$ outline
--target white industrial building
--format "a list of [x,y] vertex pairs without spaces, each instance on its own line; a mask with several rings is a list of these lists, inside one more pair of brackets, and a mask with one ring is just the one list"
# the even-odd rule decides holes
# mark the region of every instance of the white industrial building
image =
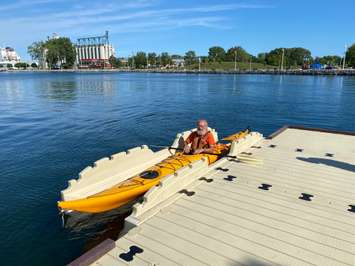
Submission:
[[78,68],[87,68],[91,67],[96,68],[110,67],[109,58],[115,54],[113,46],[109,43],[108,32],[107,30],[104,36],[99,36],[83,38],[78,38],[76,46],[76,61]]

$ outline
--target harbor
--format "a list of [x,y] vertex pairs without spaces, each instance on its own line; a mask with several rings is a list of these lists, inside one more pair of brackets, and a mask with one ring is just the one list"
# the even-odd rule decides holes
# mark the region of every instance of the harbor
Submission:
[[121,265],[302,266],[355,266],[355,71],[354,0],[332,1],[305,1],[256,0],[250,1],[208,0],[185,1],[171,0],[104,1],[14,0],[0,5],[3,24],[0,29],[0,266],[117,266]]
[[259,160],[239,161],[235,159],[225,158],[209,166],[202,161],[193,163],[188,169],[184,169],[163,180],[159,186],[152,189],[145,195],[142,203],[136,203],[133,207],[133,213],[125,219],[124,228],[117,241],[107,240],[68,265],[76,265],[355,265],[354,219],[355,211],[354,199],[352,192],[355,187],[355,164],[354,157],[355,133],[334,131],[294,126],[286,126],[267,137],[255,132],[238,141],[235,145],[234,155],[247,156]]
[[[339,181],[314,180],[311,187],[296,180],[310,176],[299,176],[298,171],[328,175],[331,169],[347,176],[353,173],[335,166],[351,167],[351,159],[341,157],[340,148],[347,152],[352,146],[339,140],[339,145],[308,156],[312,143],[303,143],[303,134],[299,137],[301,142],[296,144],[297,138],[291,137],[286,153],[278,147],[270,148],[268,144],[280,145],[266,138],[285,124],[295,124],[341,131],[355,131],[353,122],[355,97],[353,76],[242,75],[213,75],[207,74],[191,75],[167,73],[85,72],[38,73],[28,72],[1,73],[0,94],[0,123],[3,127],[0,133],[0,144],[3,156],[0,164],[2,169],[0,207],[0,231],[7,232],[0,242],[3,251],[0,255],[3,265],[25,265],[29,260],[34,265],[67,265],[101,243],[109,243],[99,254],[103,255],[109,252],[108,247],[121,243],[125,219],[131,215],[132,208],[120,208],[104,215],[94,214],[85,216],[79,221],[68,220],[64,228],[56,202],[62,199],[60,191],[67,189],[69,179],[79,179],[79,173],[99,160],[144,145],[154,152],[161,150],[153,145],[170,146],[178,133],[193,128],[196,120],[202,117],[208,119],[210,127],[216,129],[219,139],[249,127],[254,131],[264,135],[259,148],[249,148],[242,156],[255,158],[256,164],[232,162],[232,158],[226,158],[221,169],[231,169],[226,172],[213,170],[203,176],[215,181],[196,180],[198,187],[185,189],[196,193],[192,196],[176,193],[179,197],[177,202],[199,199],[199,189],[225,194],[232,203],[219,196],[228,209],[213,214],[214,216],[229,212],[235,216],[237,201],[249,202],[237,187],[239,181],[252,183],[249,188],[245,182],[241,190],[256,192],[254,197],[264,196],[272,197],[274,192],[281,193],[291,204],[311,206],[321,197],[334,200],[339,196],[330,190],[336,190]],[[346,216],[350,214],[351,197],[346,196],[347,188],[338,188],[345,193],[335,201],[337,210]],[[323,156],[328,152],[335,157],[323,157],[329,160],[340,161],[332,166],[324,164],[324,160],[318,164],[295,159]],[[287,158],[279,171],[270,166],[269,156],[276,156],[275,164]],[[337,145],[340,134],[330,134],[331,138],[320,146]],[[269,201],[265,208],[282,208],[283,218],[288,217],[287,204],[271,206]],[[308,202],[297,198],[305,193],[315,196]],[[257,171],[263,177],[240,174],[250,170]],[[149,247],[139,242],[137,246],[146,252],[139,255],[146,256]],[[276,172],[272,179],[262,180],[269,171]],[[295,170],[287,174],[288,163],[295,163]],[[291,192],[282,194],[277,188],[290,187]],[[259,189],[262,183],[272,185],[268,190]],[[122,252],[114,254],[114,259],[122,263],[128,263],[117,258]],[[283,185],[280,175],[291,178]],[[321,205],[328,211],[333,211],[332,205]],[[223,189],[230,189],[238,198],[228,194]],[[283,229],[292,230],[299,228],[288,225]],[[314,133],[317,141],[322,134]],[[233,236],[233,248],[238,243]],[[271,233],[263,227],[268,238]],[[308,230],[303,236],[310,238]],[[281,215],[270,212],[268,216]],[[293,214],[304,216],[301,211]],[[289,136],[286,130],[281,136]],[[240,230],[235,224],[232,230]],[[298,147],[304,152],[295,152]]]

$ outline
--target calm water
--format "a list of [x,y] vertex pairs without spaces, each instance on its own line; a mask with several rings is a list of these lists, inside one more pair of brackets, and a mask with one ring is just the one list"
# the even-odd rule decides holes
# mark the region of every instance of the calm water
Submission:
[[107,217],[93,217],[87,222],[82,222],[68,229],[63,229],[56,205],[60,190],[66,187],[66,182],[85,167],[100,158],[142,144],[170,145],[176,133],[193,127],[195,120],[202,117],[208,119],[212,127],[217,128],[221,137],[249,126],[267,135],[285,124],[298,124],[344,130],[355,130],[355,77],[266,76],[258,75],[211,75],[103,73],[88,74],[60,73],[0,73],[0,251],[0,261],[5,265],[64,265],[108,235],[118,234],[111,230],[121,219],[122,214],[111,214]]

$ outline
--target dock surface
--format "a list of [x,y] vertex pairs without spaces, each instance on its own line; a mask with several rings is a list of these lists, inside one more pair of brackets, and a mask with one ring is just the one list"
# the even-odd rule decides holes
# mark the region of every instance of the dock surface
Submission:
[[332,132],[324,132],[294,128],[284,128],[269,138],[264,138],[243,152],[243,155],[261,159],[263,163],[245,163],[229,158],[201,178],[198,185],[187,187],[176,200],[117,240],[112,249],[92,264],[105,266],[114,265],[255,265],[355,265],[355,135]]

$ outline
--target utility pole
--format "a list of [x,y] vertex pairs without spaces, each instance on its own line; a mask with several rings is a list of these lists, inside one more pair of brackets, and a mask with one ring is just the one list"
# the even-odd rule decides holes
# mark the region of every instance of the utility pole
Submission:
[[283,71],[284,57],[284,48],[282,48],[282,52],[281,65],[281,71]]
[[135,64],[134,59],[134,53],[132,51],[132,69],[133,69]]
[[201,57],[199,55],[198,59],[199,63],[199,73],[201,70]]
[[250,57],[249,66],[249,70],[251,73],[251,59]]
[[234,55],[235,55],[234,60],[234,71],[236,71],[237,67],[237,48],[235,48]]
[[342,69],[344,70],[345,68],[346,54],[347,49],[347,45],[345,43],[345,48],[344,52],[343,63]]

